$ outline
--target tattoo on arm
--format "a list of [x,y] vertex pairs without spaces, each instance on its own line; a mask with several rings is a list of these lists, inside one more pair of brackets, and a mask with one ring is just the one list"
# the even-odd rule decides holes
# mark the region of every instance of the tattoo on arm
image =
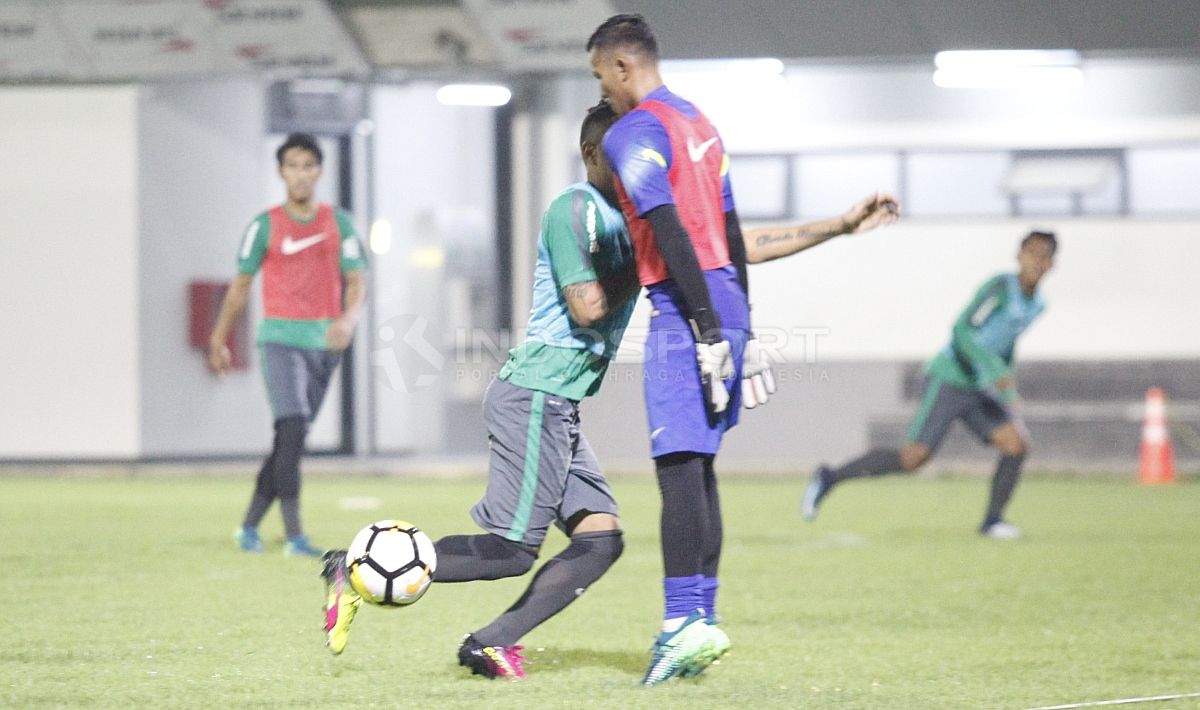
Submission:
[[564,297],[570,300],[577,300],[585,297],[590,289],[591,282],[583,282],[567,285],[563,290]]
[[756,246],[761,247],[773,244],[788,243],[816,238],[821,239],[827,239],[837,236],[841,233],[835,228],[830,228],[823,230],[812,230],[802,227],[767,231],[759,235],[755,241]]

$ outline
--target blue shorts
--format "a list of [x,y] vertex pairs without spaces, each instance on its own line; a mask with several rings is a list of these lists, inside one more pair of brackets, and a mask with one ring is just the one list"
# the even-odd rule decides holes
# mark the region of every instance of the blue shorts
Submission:
[[644,393],[653,458],[676,452],[717,454],[723,433],[737,424],[741,400],[741,375],[743,350],[750,335],[747,299],[732,266],[705,272],[713,307],[722,322],[722,336],[731,344],[735,370],[734,377],[724,382],[731,396],[726,410],[714,417],[709,414],[700,382],[693,331],[682,313],[682,296],[673,281],[666,281],[648,287],[648,294],[652,307],[649,332],[645,346]]

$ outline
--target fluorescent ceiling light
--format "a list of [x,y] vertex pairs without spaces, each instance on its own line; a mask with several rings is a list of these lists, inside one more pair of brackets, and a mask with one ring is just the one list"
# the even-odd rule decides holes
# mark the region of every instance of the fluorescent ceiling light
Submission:
[[460,106],[502,106],[508,103],[511,98],[511,91],[505,86],[494,84],[450,84],[442,86],[438,91],[436,95],[439,102],[445,105]]
[[934,84],[944,88],[1022,88],[1071,85],[1079,83],[1083,77],[1080,67],[1080,54],[1074,50],[982,50],[976,51],[956,50],[939,52],[935,56]]

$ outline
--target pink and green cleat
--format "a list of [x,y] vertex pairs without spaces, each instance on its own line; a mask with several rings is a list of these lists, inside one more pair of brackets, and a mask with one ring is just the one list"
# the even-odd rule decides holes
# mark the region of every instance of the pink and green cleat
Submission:
[[350,586],[346,571],[346,550],[330,550],[324,554],[321,576],[325,585],[326,599],[324,608],[326,643],[331,652],[337,655],[342,653],[347,645],[350,626],[362,603],[362,597]]
[[485,646],[468,633],[458,651],[458,660],[460,665],[471,669],[473,674],[482,675],[490,679],[500,678],[512,681],[519,681],[527,676],[523,668],[524,658],[522,654],[523,646]]

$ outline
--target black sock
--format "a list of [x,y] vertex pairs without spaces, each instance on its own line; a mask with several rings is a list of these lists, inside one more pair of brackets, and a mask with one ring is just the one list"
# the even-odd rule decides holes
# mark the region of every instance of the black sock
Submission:
[[623,550],[622,532],[617,530],[573,534],[568,547],[541,566],[520,598],[491,624],[471,634],[481,643],[490,646],[512,646],[528,632],[562,610],[575,600],[615,562]]
[[274,471],[275,449],[278,445],[278,433],[271,452],[265,459],[256,478],[255,490],[243,520],[243,527],[250,528],[257,528],[272,503],[276,495],[274,483]]
[[701,572],[707,578],[717,578],[723,539],[723,526],[713,456],[705,456],[704,479],[705,501],[707,508],[707,524],[703,543]]
[[292,538],[302,533],[302,526],[300,520],[299,497],[287,498],[279,498],[280,505],[280,509],[283,519],[286,538]]
[[660,522],[660,532],[665,578],[689,577],[701,574],[707,538],[709,510],[705,493],[705,456],[694,452],[679,452],[655,458],[657,478],[662,498],[662,510]]
[[1011,497],[1020,476],[1024,457],[1004,455],[1000,458],[992,480],[991,490],[989,502],[982,527],[984,528],[1002,520],[1004,511]]
[[274,486],[280,501],[286,536],[290,538],[302,533],[299,512],[300,475],[300,459],[303,452],[307,428],[307,423],[304,417],[296,416],[283,418],[276,421],[276,445],[273,453],[274,465]]
[[848,479],[871,476],[877,476],[889,473],[901,472],[903,467],[899,449],[877,448],[869,451],[864,455],[845,464],[839,468],[832,471],[829,477],[829,484],[835,484]]
[[536,558],[536,549],[493,534],[446,536],[436,541],[437,567],[434,577],[435,582],[444,583],[483,580],[494,580],[523,575],[531,568]]

